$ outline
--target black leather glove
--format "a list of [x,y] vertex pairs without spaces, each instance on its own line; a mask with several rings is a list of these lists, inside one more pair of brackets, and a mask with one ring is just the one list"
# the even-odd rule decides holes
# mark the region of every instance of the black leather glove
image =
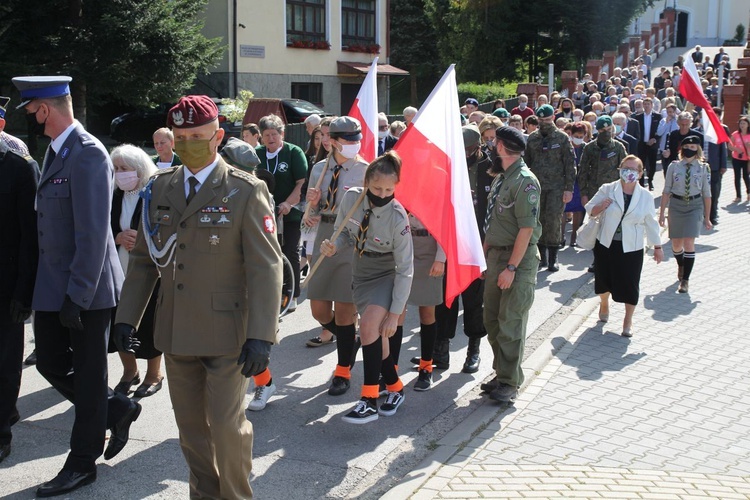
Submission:
[[123,323],[118,323],[113,326],[112,335],[113,339],[118,351],[134,354],[136,350],[141,346],[140,341],[135,337],[136,329],[131,325]]
[[60,323],[66,328],[76,330],[83,330],[84,328],[81,319],[80,314],[83,308],[74,303],[70,297],[66,294],[65,299],[59,314]]
[[244,376],[249,377],[260,374],[268,367],[270,360],[271,343],[267,341],[256,339],[247,339],[243,346],[237,364],[243,365],[241,372]]
[[10,315],[12,323],[24,323],[28,319],[31,314],[31,307],[25,307],[21,301],[14,299],[12,299],[10,303]]

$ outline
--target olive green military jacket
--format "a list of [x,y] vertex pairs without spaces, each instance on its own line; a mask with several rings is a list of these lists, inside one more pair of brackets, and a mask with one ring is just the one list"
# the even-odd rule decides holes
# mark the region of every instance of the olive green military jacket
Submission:
[[[276,343],[282,284],[282,258],[266,184],[251,174],[229,166],[221,159],[187,207],[184,183],[184,166],[172,167],[158,172],[152,179],[150,202],[144,204],[144,218],[148,217],[151,234],[147,234],[141,219],[136,244],[130,255],[129,266],[115,321],[138,327],[157,279],[162,276],[158,295],[154,332],[155,347],[167,354],[195,356],[217,356],[237,353],[247,339],[258,339]],[[155,260],[165,267],[159,268],[152,259],[147,239],[153,243],[152,251],[162,249],[173,239],[174,255],[169,252]]]
[[579,165],[579,185],[581,196],[591,199],[602,185],[619,179],[619,165],[627,155],[623,144],[613,139],[603,147],[598,144],[597,140],[593,140],[585,145]]
[[560,130],[556,130],[544,137],[538,129],[529,135],[524,155],[524,161],[537,178],[542,190],[573,191],[576,174],[575,159],[571,142],[567,134]]

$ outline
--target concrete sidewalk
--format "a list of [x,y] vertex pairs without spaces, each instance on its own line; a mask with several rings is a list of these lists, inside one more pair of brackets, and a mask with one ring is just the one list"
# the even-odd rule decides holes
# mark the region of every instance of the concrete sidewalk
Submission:
[[[747,286],[750,282],[749,236],[750,212],[747,203],[735,204],[732,171],[724,175],[719,226],[697,240],[697,256],[689,294],[677,294],[676,266],[667,242],[665,246],[666,261],[658,266],[649,258],[645,263],[641,283],[641,302],[635,312],[632,340],[620,336],[624,306],[615,303],[608,323],[597,322],[598,297],[585,300],[550,339],[548,346],[536,352],[537,364],[545,354],[554,358],[542,369],[527,362],[525,369],[531,379],[514,406],[502,412],[486,426],[472,427],[470,421],[438,443],[437,450],[401,483],[382,498],[389,499],[474,498],[750,498],[750,392],[747,373],[750,362]],[[588,317],[579,327],[575,327],[574,316]]]

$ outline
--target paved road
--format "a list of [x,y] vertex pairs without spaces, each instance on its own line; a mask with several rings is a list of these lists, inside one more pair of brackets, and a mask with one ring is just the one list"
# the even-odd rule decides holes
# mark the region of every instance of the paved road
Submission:
[[750,338],[747,323],[747,286],[750,281],[750,261],[746,250],[750,245],[750,208],[747,203],[733,204],[732,172],[724,177],[719,226],[698,239],[696,264],[687,294],[677,294],[676,266],[667,245],[668,261],[658,266],[651,260],[645,263],[641,285],[641,304],[636,311],[632,340],[620,336],[623,306],[613,306],[609,323],[596,322],[597,298],[586,300],[575,313],[588,318],[579,327],[561,328],[539,352],[555,356],[524,391],[514,407],[497,415],[486,427],[463,428],[463,435],[438,443],[437,451],[384,499],[559,497],[592,498],[750,498],[750,398],[747,369],[750,364]]

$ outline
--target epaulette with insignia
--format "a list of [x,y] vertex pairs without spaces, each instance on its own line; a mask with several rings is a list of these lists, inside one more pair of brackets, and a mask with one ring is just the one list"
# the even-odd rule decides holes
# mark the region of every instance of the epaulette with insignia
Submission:
[[162,175],[175,172],[179,167],[180,166],[173,166],[158,170],[152,174],[152,177],[156,177]]
[[230,166],[228,168],[229,174],[235,177],[242,179],[251,184],[255,185],[255,184],[261,180],[257,177],[243,170]]
[[81,134],[79,137],[80,140],[82,145],[86,146],[95,144],[95,142],[93,138],[87,134]]

